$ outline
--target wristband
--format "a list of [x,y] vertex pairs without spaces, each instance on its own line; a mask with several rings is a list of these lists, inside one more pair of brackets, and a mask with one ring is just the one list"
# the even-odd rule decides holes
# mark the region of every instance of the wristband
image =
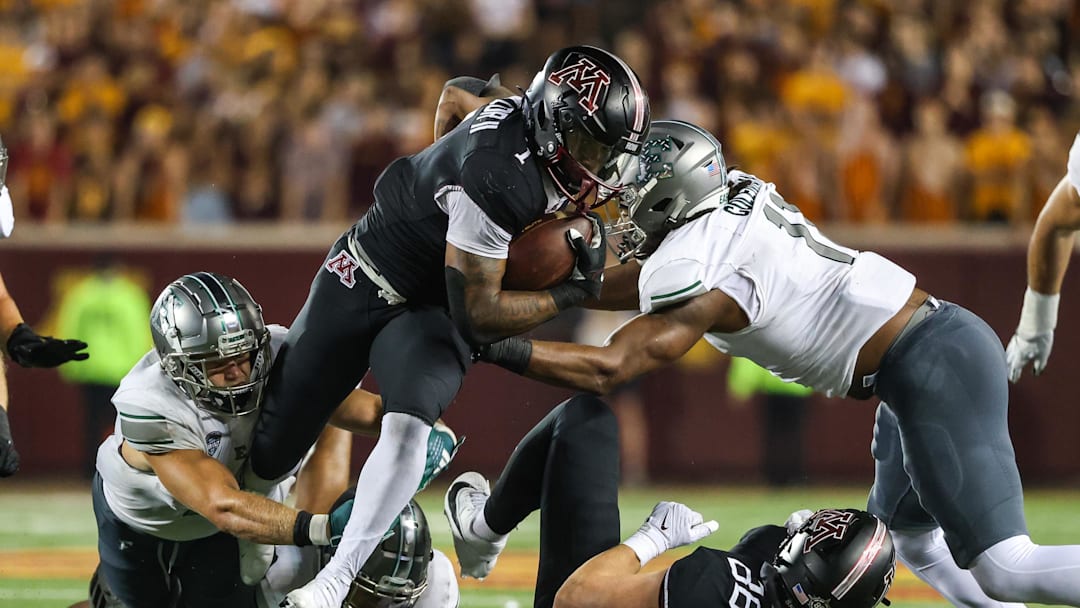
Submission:
[[654,558],[658,556],[662,551],[655,540],[643,529],[635,533],[622,543],[630,548],[637,556],[642,567]]
[[1050,295],[1037,292],[1028,287],[1025,292],[1020,321],[1017,330],[1017,334],[1024,338],[1030,338],[1052,332],[1056,327],[1060,294],[1054,294]]
[[317,514],[312,516],[309,526],[309,537],[312,545],[321,546],[331,545],[330,536],[329,515],[325,514]]
[[533,348],[530,340],[515,337],[505,339],[487,346],[481,355],[481,359],[500,366],[519,375],[525,374],[530,362]]
[[560,312],[568,308],[580,305],[586,298],[588,292],[570,282],[565,282],[549,290],[549,292],[557,308]]
[[296,521],[294,521],[293,538],[293,544],[300,547],[307,546],[312,544],[311,531],[311,523],[314,517],[312,513],[302,510],[297,513]]

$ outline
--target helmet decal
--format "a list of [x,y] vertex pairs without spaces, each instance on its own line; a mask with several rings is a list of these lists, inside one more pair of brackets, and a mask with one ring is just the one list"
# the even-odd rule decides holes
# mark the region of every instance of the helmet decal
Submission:
[[578,104],[591,116],[600,108],[598,101],[607,94],[611,80],[611,76],[590,59],[582,55],[576,63],[551,73],[548,77],[548,81],[556,85],[560,85],[564,83],[578,93]]
[[851,524],[855,519],[855,513],[832,510],[822,510],[809,523],[809,531],[810,537],[803,548],[803,552],[808,554],[821,542],[828,539],[842,540],[847,532]]

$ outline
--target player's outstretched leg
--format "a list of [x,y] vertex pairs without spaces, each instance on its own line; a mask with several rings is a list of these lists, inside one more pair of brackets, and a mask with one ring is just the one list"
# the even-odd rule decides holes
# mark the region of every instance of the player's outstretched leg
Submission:
[[968,568],[984,592],[997,601],[1080,605],[1080,546],[1040,546],[1030,542],[1023,510],[1023,490],[1008,430],[1008,391],[1006,359],[997,335],[978,316],[956,305],[946,303],[892,346],[879,367],[877,393],[895,414],[903,457],[903,465],[921,506],[940,526],[957,566]]

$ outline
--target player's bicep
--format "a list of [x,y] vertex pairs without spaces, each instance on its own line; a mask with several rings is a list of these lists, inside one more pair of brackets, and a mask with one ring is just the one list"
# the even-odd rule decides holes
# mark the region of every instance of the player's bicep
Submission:
[[1070,231],[1080,230],[1080,194],[1067,176],[1062,179],[1052,192],[1038,219],[1039,223],[1045,223],[1047,227],[1055,231]]
[[624,372],[636,376],[675,361],[691,349],[724,313],[730,299],[723,292],[711,291],[706,294],[678,303],[657,312],[640,315],[614,333],[608,346],[620,353],[620,358],[623,362]]

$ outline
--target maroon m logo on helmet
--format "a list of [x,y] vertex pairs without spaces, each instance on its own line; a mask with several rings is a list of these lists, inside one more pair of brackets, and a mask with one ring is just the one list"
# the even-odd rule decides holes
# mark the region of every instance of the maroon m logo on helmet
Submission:
[[611,81],[611,76],[587,57],[580,57],[576,63],[551,73],[548,77],[548,81],[556,85],[566,84],[579,94],[578,103],[590,116],[595,113],[599,106],[598,102],[601,96],[606,93]]
[[810,536],[803,549],[804,553],[810,553],[813,548],[822,541],[832,538],[842,540],[850,525],[855,520],[855,513],[832,510],[824,510],[816,514],[808,532]]

